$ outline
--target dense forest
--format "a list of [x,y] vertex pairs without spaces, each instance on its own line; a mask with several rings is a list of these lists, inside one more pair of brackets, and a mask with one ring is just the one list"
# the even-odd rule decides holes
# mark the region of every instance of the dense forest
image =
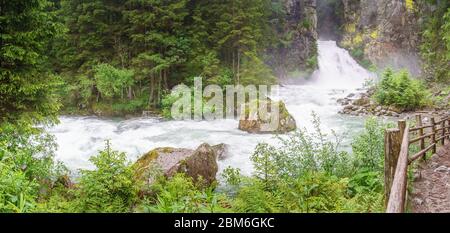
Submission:
[[[134,112],[145,109],[154,109],[160,106],[163,95],[172,87],[180,83],[191,84],[194,77],[201,76],[206,83],[223,85],[236,83],[243,84],[275,83],[275,77],[272,68],[267,64],[274,63],[278,58],[267,52],[285,47],[289,43],[291,31],[285,31],[285,12],[280,2],[260,1],[215,1],[211,2],[197,1],[129,1],[55,1],[47,8],[49,17],[54,17],[54,24],[58,26],[61,33],[52,39],[48,56],[53,72],[60,76],[63,83],[60,92],[65,106],[96,111]],[[310,70],[316,69],[312,52]],[[303,24],[298,26],[309,27],[310,24],[305,17]]]
[[[287,139],[278,138],[283,146],[278,148],[265,143],[258,145],[251,159],[256,173],[252,176],[242,176],[237,168],[227,168],[220,180],[227,185],[205,184],[184,174],[177,174],[170,178],[148,173],[155,180],[152,186],[135,177],[135,165],[129,163],[125,154],[112,150],[108,141],[104,150],[90,158],[97,170],[83,170],[73,184],[67,168],[53,159],[57,145],[53,137],[45,131],[45,126],[57,124],[59,116],[68,114],[110,116],[140,115],[144,111],[160,113],[167,104],[171,89],[178,84],[192,85],[195,77],[201,77],[204,83],[222,86],[234,84],[274,84],[293,77],[308,78],[318,67],[317,39],[326,32],[351,54],[363,66],[381,72],[381,83],[373,84],[376,91],[373,97],[379,104],[393,106],[410,111],[422,108],[448,109],[450,89],[450,2],[437,0],[401,1],[405,12],[411,12],[417,43],[412,48],[421,59],[420,74],[414,75],[407,71],[383,70],[371,52],[370,46],[376,47],[376,41],[387,37],[388,33],[371,24],[361,27],[354,6],[368,1],[310,0],[211,0],[0,0],[0,212],[378,212],[384,209],[382,172],[383,168],[383,130],[389,126],[369,117],[363,132],[352,136],[352,153],[339,150],[339,140],[329,139],[320,129],[320,119],[314,117],[315,132],[298,130]],[[404,34],[397,37],[409,39]]]

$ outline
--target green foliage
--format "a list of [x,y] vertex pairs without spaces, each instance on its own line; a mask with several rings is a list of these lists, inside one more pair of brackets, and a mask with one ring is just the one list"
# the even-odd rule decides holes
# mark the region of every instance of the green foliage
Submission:
[[359,63],[359,64],[367,69],[371,68],[373,65],[370,61],[365,58],[364,49],[365,48],[359,47],[355,48],[350,51],[352,57],[356,59]]
[[148,95],[143,95],[138,97],[130,100],[126,99],[115,101],[112,105],[112,111],[115,112],[117,116],[123,115],[123,113],[140,113],[140,110],[144,109],[147,107],[148,103]]
[[263,61],[255,56],[248,54],[249,59],[244,62],[242,68],[241,73],[241,77],[239,83],[243,85],[272,85],[276,83],[276,79],[269,67],[266,66]]
[[391,69],[387,69],[384,73],[381,81],[376,88],[375,98],[379,104],[389,106],[394,106],[406,110],[412,110],[426,106],[429,102],[429,94],[422,82],[411,78],[409,73],[405,70],[399,72],[395,72]]
[[207,213],[226,212],[226,209],[222,206],[227,204],[227,198],[223,195],[215,193],[212,187],[204,188],[194,183],[192,178],[187,177],[183,174],[178,174],[169,179],[161,178],[157,183],[152,186],[153,191],[155,195],[154,199],[150,199],[140,207],[143,212],[164,213]]
[[108,64],[100,64],[94,67],[94,73],[95,71],[94,78],[96,83],[96,87],[99,91],[102,96],[109,98],[117,96],[121,96],[123,99],[124,90],[129,87],[133,84],[133,72],[129,70],[123,69],[118,69]]
[[307,64],[306,65],[307,67],[311,72],[315,70],[316,68],[317,70],[318,64],[318,56],[316,55],[311,57],[306,61]]
[[[163,96],[161,103],[161,114],[164,118],[168,119],[172,119],[172,115],[171,113],[173,104],[181,98],[180,93],[176,91],[172,91],[165,94]],[[206,106],[207,99],[206,97],[202,97],[202,101],[201,105],[196,105],[194,102],[194,88],[191,88],[191,116],[194,116],[194,113],[198,111],[207,112],[213,112],[214,109],[209,109],[207,105]]]
[[310,133],[305,130],[299,130],[285,138],[279,137],[280,147],[276,148],[266,144],[262,144],[258,145],[253,156],[251,158],[255,165],[256,175],[267,182],[272,181],[271,176],[292,177],[296,178],[307,172],[321,172],[329,175],[342,176],[347,175],[350,171],[347,165],[349,160],[349,155],[345,152],[339,150],[340,142],[338,136],[333,134],[335,141],[330,141],[327,135],[323,133],[320,127],[320,119],[313,113],[314,132]]
[[90,161],[96,166],[96,170],[92,171],[87,170],[81,171],[81,176],[78,187],[75,191],[75,198],[74,202],[76,207],[76,212],[125,212],[130,211],[131,207],[137,200],[137,196],[139,188],[139,184],[134,178],[134,173],[131,166],[127,161],[125,154],[116,151],[112,151],[108,142],[105,150],[100,152],[97,156],[91,157]]
[[167,119],[171,119],[172,118],[171,113],[172,109],[172,105],[180,98],[176,96],[171,93],[169,93],[164,95],[163,96],[161,106],[162,112],[162,116]]
[[23,171],[15,169],[13,163],[11,157],[3,157],[0,162],[0,212],[4,213],[7,212],[15,212],[17,213],[28,212],[33,209],[36,203],[36,199],[38,195],[37,191],[40,185],[34,180],[29,180]]
[[440,1],[430,0],[429,2],[435,5],[435,10],[425,17],[425,20],[423,25],[421,51],[422,56],[424,60],[424,69],[427,80],[440,82],[446,84],[450,83],[450,65],[448,61],[450,60],[450,2],[446,1]]
[[299,212],[306,213],[329,212],[337,212],[341,211],[342,202],[345,202],[346,181],[333,176],[329,176],[321,173],[304,173],[303,176],[291,179],[285,179],[279,180],[273,188],[268,189],[260,179],[251,179],[247,185],[244,181],[243,187],[239,191],[233,204],[233,209],[238,212],[253,213],[286,213]]
[[[122,0],[118,1],[96,0],[92,1],[80,0],[62,0],[60,9],[55,10],[66,27],[66,36],[54,42],[55,68],[63,77],[65,82],[60,95],[65,105],[73,110],[96,112],[92,110],[98,103],[113,104],[121,101],[126,95],[129,101],[139,99],[139,104],[135,103],[132,107],[119,104],[115,111],[140,108],[139,110],[161,107],[163,95],[172,87],[184,82],[188,84],[190,77],[202,76],[206,84],[217,84],[221,86],[237,83],[254,84],[271,84],[276,82],[271,70],[266,64],[265,51],[269,44],[270,27],[269,22],[271,7],[269,0],[236,0],[232,2],[204,2],[200,1]],[[146,105],[141,104],[145,95]],[[56,60],[56,57],[64,59]]]
[[439,86],[436,89],[440,90],[437,95],[433,96],[433,102],[436,107],[444,109],[449,108],[450,108],[450,86],[445,87]]
[[39,198],[45,198],[48,191],[58,176],[65,172],[65,168],[60,164],[54,162],[53,155],[55,147],[52,137],[39,131],[35,128],[31,127],[26,123],[15,125],[7,123],[0,124],[0,212],[30,212],[34,209]]
[[[81,171],[79,181],[75,187],[65,187],[55,179],[61,174],[52,160],[24,159],[12,160],[9,151],[18,154],[26,149],[13,150],[9,147],[18,148],[16,142],[10,138],[3,138],[0,142],[2,155],[0,162],[0,212],[121,212],[204,213],[233,212],[255,213],[330,212],[378,212],[383,210],[383,187],[380,163],[382,156],[382,130],[385,126],[372,119],[366,123],[366,129],[354,139],[353,146],[354,156],[339,151],[339,141],[333,141],[320,130],[320,121],[314,116],[315,131],[312,133],[302,130],[285,138],[279,137],[279,147],[263,144],[258,145],[252,158],[255,172],[251,177],[242,177],[238,169],[227,168],[224,172],[224,177],[233,192],[217,192],[215,186],[205,187],[196,183],[186,175],[178,174],[169,179],[162,177],[160,172],[156,173],[153,184],[145,188],[146,198],[140,202],[137,191],[143,190],[141,184],[135,179],[133,170],[123,153],[112,151],[108,142],[106,149],[91,159],[97,170]],[[47,186],[39,180],[47,180],[51,177],[52,182],[44,196],[41,189]],[[27,163],[27,169],[22,168],[23,163]]]
[[365,130],[360,134],[355,136],[352,143],[352,148],[354,159],[354,165],[353,165],[356,170],[367,170],[380,172],[383,171],[384,165],[384,132],[387,127],[386,125],[382,124],[374,118],[369,118],[365,124]]
[[47,50],[52,38],[58,35],[61,31],[61,25],[54,22],[54,14],[45,11],[49,6],[49,2],[45,0],[30,0],[28,1],[2,1],[0,6],[2,14],[0,21],[1,32],[0,37],[1,44],[0,51],[0,123],[7,121],[16,121],[22,118],[26,118],[35,122],[33,123],[51,120],[56,120],[55,115],[59,107],[54,91],[58,81],[56,77],[49,72],[48,67]]
[[230,168],[225,171],[225,179],[233,186],[238,186],[232,205],[234,211],[241,212],[255,212],[260,213],[275,212],[383,212],[383,183],[379,165],[382,155],[383,144],[380,144],[384,137],[382,130],[385,126],[373,120],[367,121],[365,131],[356,137],[353,144],[355,156],[337,150],[339,142],[333,142],[320,131],[320,123],[316,117],[314,121],[316,130],[312,134],[302,131],[290,136],[286,139],[280,138],[280,146],[276,148],[267,144],[259,144],[252,158],[255,172],[253,177],[241,177],[237,175],[238,171]]

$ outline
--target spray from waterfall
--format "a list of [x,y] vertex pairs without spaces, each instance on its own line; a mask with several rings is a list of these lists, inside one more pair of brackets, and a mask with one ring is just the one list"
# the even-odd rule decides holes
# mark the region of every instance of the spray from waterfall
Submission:
[[363,87],[363,84],[369,79],[374,78],[374,74],[366,70],[353,59],[347,50],[338,47],[335,41],[318,41],[319,54],[318,59],[319,68],[312,76],[312,80],[313,84],[324,88],[341,89],[357,89]]

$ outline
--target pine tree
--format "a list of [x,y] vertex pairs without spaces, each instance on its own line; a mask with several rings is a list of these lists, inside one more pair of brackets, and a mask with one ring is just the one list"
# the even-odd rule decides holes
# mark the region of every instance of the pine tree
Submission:
[[56,84],[57,80],[49,71],[48,61],[46,54],[49,44],[53,37],[60,33],[60,25],[55,22],[54,15],[47,10],[52,6],[45,0],[28,0],[26,1],[0,1],[0,7],[2,14],[0,18],[0,26],[1,30],[0,39],[0,122],[14,122],[21,119],[28,119],[30,123],[43,122],[47,122],[47,120],[55,120],[55,116],[59,106],[53,91]]
[[162,89],[168,89],[170,76],[175,67],[186,62],[186,52],[190,46],[183,27],[185,18],[188,14],[186,7],[187,0],[129,0],[127,3],[127,8],[124,13],[127,20],[128,27],[127,34],[131,40],[132,64],[136,71],[137,77],[149,86],[149,104],[154,107],[160,104]]

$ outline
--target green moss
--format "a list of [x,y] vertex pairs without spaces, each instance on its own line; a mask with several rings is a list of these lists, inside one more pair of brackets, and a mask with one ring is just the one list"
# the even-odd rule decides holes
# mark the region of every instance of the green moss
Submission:
[[356,24],[352,23],[350,24],[345,25],[345,31],[349,33],[355,33],[356,31]]
[[142,179],[144,174],[145,169],[153,162],[157,160],[160,154],[159,155],[160,151],[157,149],[156,149],[149,152],[140,158],[133,166],[134,172],[135,170],[135,175],[138,179]]
[[357,34],[353,39],[353,43],[356,45],[358,45],[362,43],[363,41],[363,39],[362,34]]
[[405,0],[405,5],[408,11],[413,11],[415,8],[414,0]]
[[164,153],[172,153],[174,150],[174,148],[167,147],[165,148],[158,149]]
[[370,37],[373,39],[377,39],[378,38],[378,34],[379,34],[378,30],[375,30],[370,33]]

